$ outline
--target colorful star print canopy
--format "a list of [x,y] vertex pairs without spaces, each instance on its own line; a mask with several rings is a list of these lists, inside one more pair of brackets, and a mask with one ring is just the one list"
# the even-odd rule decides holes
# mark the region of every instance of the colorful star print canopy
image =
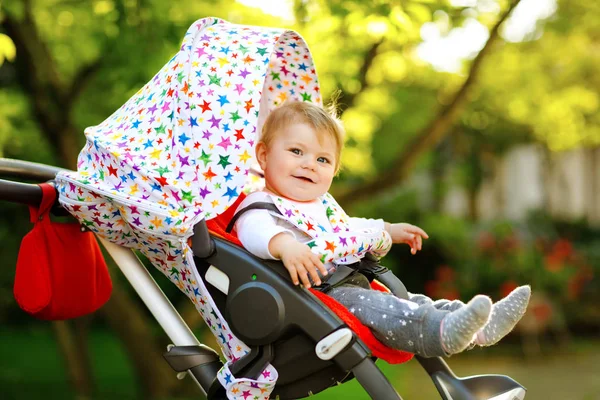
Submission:
[[[304,39],[292,31],[232,24],[216,18],[205,18],[194,23],[186,33],[180,50],[150,81],[103,123],[85,129],[87,143],[79,155],[77,172],[60,173],[56,180],[61,203],[89,229],[112,242],[140,250],[192,300],[217,338],[227,359],[234,360],[244,355],[249,348],[233,336],[196,272],[187,239],[193,232],[193,226],[202,219],[214,218],[232,204],[245,185],[254,156],[254,144],[262,122],[270,110],[288,99],[321,103],[319,87],[311,56]],[[276,371],[268,371],[268,367],[264,385],[276,380]],[[220,374],[227,380],[227,369]]]
[[211,219],[226,209],[235,199],[244,185],[253,154],[253,147],[259,122],[259,107],[268,109],[260,112],[261,120],[275,106],[288,99],[321,102],[315,70],[307,46],[296,32],[234,25],[213,17],[197,21],[187,32],[180,50],[151,81],[103,123],[86,129],[87,144],[79,156],[77,174],[65,174],[61,176],[107,197],[134,204],[138,207],[172,215],[158,223],[146,223],[143,217],[127,219],[133,227],[143,227],[168,235],[189,233],[194,223],[203,218]]

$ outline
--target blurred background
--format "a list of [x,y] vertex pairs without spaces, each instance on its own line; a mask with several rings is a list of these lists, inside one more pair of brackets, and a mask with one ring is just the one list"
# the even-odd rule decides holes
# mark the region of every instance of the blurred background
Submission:
[[[417,256],[411,256],[408,247],[397,246],[383,261],[403,279],[409,289],[436,297],[469,299],[474,293],[487,293],[497,300],[518,285],[530,283],[534,292],[528,312],[515,331],[498,346],[466,352],[448,360],[458,374],[501,373],[510,375],[530,389],[527,399],[600,399],[600,306],[600,3],[587,0],[404,0],[393,1],[325,0],[270,1],[248,0],[0,0],[0,156],[73,168],[84,139],[83,128],[103,121],[153,76],[178,49],[186,28],[198,18],[215,16],[240,24],[293,28],[303,36],[313,52],[325,100],[338,96],[338,107],[348,132],[342,171],[331,192],[350,214],[419,224],[431,237]],[[0,213],[0,397],[7,399],[188,399],[200,397],[190,381],[178,381],[160,355],[169,341],[116,269],[111,268],[114,290],[111,300],[97,314],[73,321],[51,323],[34,320],[18,308],[11,292],[19,241],[30,228],[27,208],[3,202]],[[415,361],[402,366],[380,365],[406,399],[436,399],[434,387]],[[201,340],[211,345],[214,341],[190,302],[152,268],[154,275]],[[355,381],[315,396],[321,399],[367,399]]]

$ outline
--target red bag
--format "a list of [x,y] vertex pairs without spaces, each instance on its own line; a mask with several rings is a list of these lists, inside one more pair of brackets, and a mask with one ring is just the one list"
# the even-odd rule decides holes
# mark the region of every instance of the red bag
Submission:
[[49,214],[57,195],[55,188],[49,184],[39,184],[43,192],[43,198],[39,209],[30,205],[31,221],[35,224],[32,230],[23,238],[18,255],[14,289],[14,295],[17,302],[22,309],[37,318],[45,320],[61,320],[79,317],[93,312],[99,308],[109,299],[112,289],[112,283],[103,256],[92,232],[82,232],[79,223],[60,223],[51,221]]

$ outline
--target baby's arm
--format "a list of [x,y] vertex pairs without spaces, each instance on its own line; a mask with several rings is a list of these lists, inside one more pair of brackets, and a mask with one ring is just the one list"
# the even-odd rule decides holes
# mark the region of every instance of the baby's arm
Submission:
[[430,238],[425,231],[418,227],[407,223],[398,223],[392,224],[385,222],[385,230],[390,234],[393,243],[407,243],[411,248],[411,252],[413,255],[422,248],[422,239]]
[[327,275],[327,271],[317,255],[311,252],[310,247],[297,241],[289,230],[277,224],[275,218],[266,210],[251,210],[240,217],[235,226],[238,237],[245,249],[259,258],[273,260],[280,259],[290,274],[293,282],[297,285],[301,281],[307,289],[310,285],[309,275],[317,286],[321,283],[316,269],[320,270],[323,276]]
[[269,242],[275,236],[283,232],[291,232],[284,227],[278,225],[274,217],[266,210],[252,210],[243,214],[238,220],[235,225],[237,236],[244,248],[254,255],[262,259],[271,260],[278,259],[272,255],[269,250]]
[[422,248],[422,239],[425,238],[425,239],[429,238],[426,232],[416,226],[406,223],[398,223],[392,224],[379,219],[356,218],[352,217],[349,220],[350,225],[353,230],[358,230],[367,228],[384,229],[390,234],[393,243],[407,243],[411,248],[411,253],[414,254]]

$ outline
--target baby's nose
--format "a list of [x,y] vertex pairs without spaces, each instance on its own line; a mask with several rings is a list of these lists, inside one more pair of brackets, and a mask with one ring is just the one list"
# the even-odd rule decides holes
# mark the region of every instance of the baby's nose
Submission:
[[303,163],[303,168],[308,169],[314,170],[316,167],[316,162],[312,160],[305,160]]

